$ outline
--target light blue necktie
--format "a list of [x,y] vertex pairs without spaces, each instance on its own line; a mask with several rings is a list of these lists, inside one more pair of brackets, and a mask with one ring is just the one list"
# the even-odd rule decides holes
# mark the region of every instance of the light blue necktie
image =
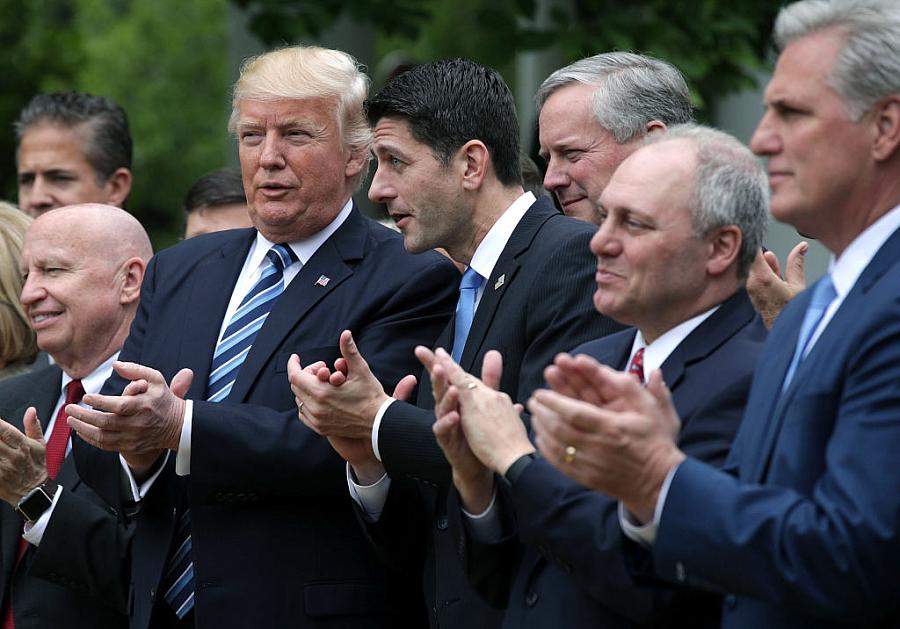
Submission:
[[799,365],[804,357],[812,335],[819,325],[828,307],[837,296],[830,274],[826,274],[819,282],[814,289],[801,326],[795,351],[784,380],[782,391],[786,390],[791,382]]
[[463,274],[459,290],[460,294],[456,309],[455,320],[454,341],[451,355],[455,361],[459,362],[462,353],[474,318],[475,306],[477,291],[485,279],[470,266]]
[[[230,393],[240,368],[276,300],[284,292],[283,270],[299,259],[288,246],[276,244],[267,251],[265,263],[259,279],[247,294],[231,318],[214,353],[208,382],[207,401],[220,403]],[[175,550],[167,563],[167,570],[161,587],[165,599],[180,620],[184,618],[194,606],[194,582],[189,508],[181,516],[175,538],[176,542]]]

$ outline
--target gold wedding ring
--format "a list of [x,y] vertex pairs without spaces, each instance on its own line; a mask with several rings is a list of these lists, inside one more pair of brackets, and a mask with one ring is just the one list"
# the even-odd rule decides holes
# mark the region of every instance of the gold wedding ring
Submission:
[[298,411],[298,413],[302,412],[302,409],[304,405],[304,403],[303,401],[299,401],[297,405]]
[[574,463],[576,457],[577,451],[574,446],[569,445],[565,447],[564,453],[563,460],[566,464],[570,464]]

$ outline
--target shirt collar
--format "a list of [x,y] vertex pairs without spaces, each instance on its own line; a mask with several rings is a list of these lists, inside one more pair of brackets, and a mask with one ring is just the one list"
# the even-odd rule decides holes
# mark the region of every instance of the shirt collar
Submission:
[[886,241],[900,226],[900,206],[896,206],[880,218],[855,238],[837,259],[832,258],[829,269],[838,298],[843,299],[850,291],[862,273]]
[[[293,250],[301,264],[305,265],[318,249],[345,221],[349,216],[353,207],[352,197],[343,207],[337,216],[324,228],[306,239],[284,243]],[[271,247],[275,244],[257,231],[256,239],[253,248],[248,257],[245,269],[255,269],[259,267]]]
[[512,203],[497,220],[479,244],[473,255],[470,265],[486,280],[490,277],[497,262],[513,232],[524,215],[535,201],[534,195],[530,192],[525,192]]
[[645,381],[655,369],[659,369],[662,365],[681,343],[689,335],[717,310],[722,305],[720,304],[675,326],[648,345],[639,329],[636,333],[628,363],[629,366],[634,356],[640,349],[644,348],[643,366]]
[[[85,377],[81,379],[82,386],[86,394],[95,394],[99,393],[104,383],[112,374],[112,364],[119,357],[119,352],[116,352],[89,374]],[[74,379],[63,371],[61,385],[61,390],[64,395],[67,385]]]

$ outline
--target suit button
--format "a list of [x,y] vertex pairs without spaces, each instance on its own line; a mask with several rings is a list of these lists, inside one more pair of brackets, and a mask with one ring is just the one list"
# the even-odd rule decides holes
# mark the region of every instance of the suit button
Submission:
[[151,588],[150,591],[150,596],[151,600],[155,599],[156,591],[154,588]]
[[685,567],[682,562],[677,562],[675,566],[675,577],[679,582],[683,582],[687,579]]
[[737,605],[737,600],[736,596],[730,594],[725,596],[724,602],[726,609],[730,611],[734,610]]
[[440,516],[437,521],[436,526],[439,530],[446,530],[448,527],[448,520],[447,516]]
[[539,596],[536,592],[531,591],[526,594],[525,603],[527,607],[534,607],[538,601]]

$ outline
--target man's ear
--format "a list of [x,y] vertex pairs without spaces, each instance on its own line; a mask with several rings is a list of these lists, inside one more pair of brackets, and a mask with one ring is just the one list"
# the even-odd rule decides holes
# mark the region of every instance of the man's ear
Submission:
[[883,99],[876,105],[874,122],[876,126],[875,139],[873,146],[873,156],[876,161],[886,161],[895,153],[900,142],[900,95],[889,95]]
[[352,178],[356,176],[367,166],[369,155],[365,150],[357,150],[355,151],[350,151],[345,168],[345,177]]
[[107,192],[107,204],[115,206],[122,207],[130,192],[132,184],[132,172],[126,168],[121,167],[112,174],[107,181],[104,187]]
[[645,134],[650,135],[656,133],[661,133],[666,131],[667,127],[665,123],[661,121],[657,120],[651,120],[646,124],[645,129]]
[[120,294],[120,304],[127,305],[137,302],[140,296],[140,290],[146,268],[146,262],[138,257],[132,257],[125,261],[122,267],[122,284]]
[[464,190],[476,190],[481,187],[490,167],[490,154],[484,143],[479,140],[469,140],[458,150],[455,158],[461,162],[462,176],[462,185]]
[[742,233],[736,225],[727,225],[715,229],[707,235],[708,248],[707,271],[708,275],[717,276],[725,272],[730,268],[736,265],[736,261],[740,253],[742,241]]

